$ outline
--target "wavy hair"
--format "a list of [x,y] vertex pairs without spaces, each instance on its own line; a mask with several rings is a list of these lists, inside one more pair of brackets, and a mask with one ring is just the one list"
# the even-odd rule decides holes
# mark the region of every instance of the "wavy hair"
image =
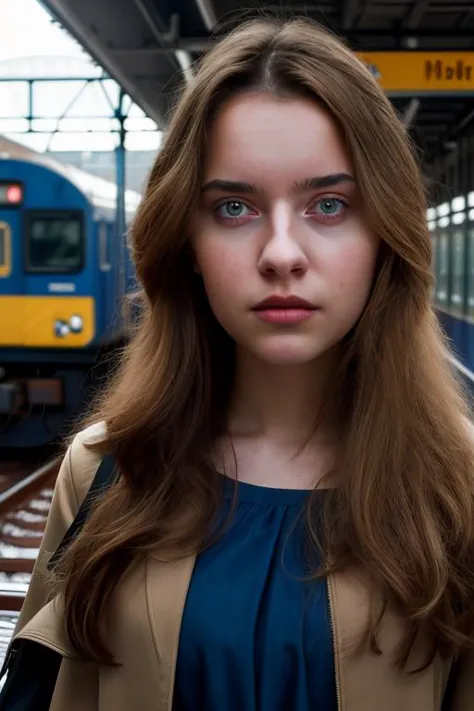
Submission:
[[[118,368],[91,419],[106,421],[107,435],[99,446],[116,457],[120,479],[96,507],[83,530],[61,560],[57,573],[65,604],[65,626],[71,642],[85,659],[114,664],[103,634],[107,603],[122,576],[148,551],[177,551],[176,556],[199,550],[219,503],[219,478],[209,458],[215,441],[226,429],[226,413],[234,366],[234,345],[211,313],[200,278],[194,274],[186,229],[199,196],[209,123],[226,100],[240,92],[256,90],[279,96],[308,96],[326,106],[343,132],[369,220],[382,242],[371,296],[359,321],[341,345],[341,357],[330,397],[343,432],[337,466],[339,486],[328,492],[324,521],[324,546],[329,564],[315,575],[327,575],[354,563],[363,568],[373,588],[402,611],[408,623],[396,663],[405,667],[415,638],[426,631],[433,643],[427,665],[435,655],[456,655],[474,643],[474,500],[472,478],[472,447],[463,398],[449,366],[447,347],[431,305],[431,246],[426,221],[426,205],[420,174],[409,140],[391,104],[366,67],[338,38],[311,22],[299,19],[286,22],[262,18],[245,22],[225,37],[204,57],[191,84],[184,91],[171,118],[164,142],[155,162],[130,236],[142,297],[140,320]],[[372,614],[366,636],[375,651],[380,615]],[[307,511],[308,537],[317,546],[311,498]]]

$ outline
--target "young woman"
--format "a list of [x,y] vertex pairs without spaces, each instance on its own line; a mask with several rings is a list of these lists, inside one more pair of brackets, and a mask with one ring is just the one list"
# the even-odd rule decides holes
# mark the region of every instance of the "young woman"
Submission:
[[[132,242],[138,276],[143,287],[143,312],[122,364],[93,419],[97,423],[75,437],[61,469],[43,544],[14,643],[29,642],[43,662],[53,654],[57,664],[46,707],[54,711],[315,711],[469,711],[474,707],[474,498],[471,435],[463,403],[450,372],[446,348],[430,304],[431,253],[422,183],[406,134],[383,91],[353,53],[328,33],[305,21],[280,22],[262,19],[241,25],[209,52],[176,108],[133,227]],[[105,452],[113,456],[119,475],[58,563],[55,598],[45,573],[46,564],[76,514]]]

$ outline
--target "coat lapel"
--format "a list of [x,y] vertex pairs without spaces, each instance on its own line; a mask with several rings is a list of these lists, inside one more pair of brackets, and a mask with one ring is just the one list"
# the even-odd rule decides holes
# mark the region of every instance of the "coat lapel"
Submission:
[[147,604],[150,617],[150,623],[160,663],[160,688],[161,692],[160,705],[156,711],[171,711],[172,707],[174,683],[181,623],[185,602],[196,558],[195,554],[176,561],[168,562],[163,562],[152,556],[148,560],[147,566],[146,587]]
[[[419,709],[425,711],[440,711],[443,694],[449,664],[443,663],[438,656],[424,672],[413,674],[398,669],[395,665],[398,644],[406,628],[402,618],[393,607],[389,605],[380,626],[378,641],[382,654],[377,656],[368,649],[368,643],[358,650],[362,634],[369,620],[370,608],[370,588],[362,573],[352,570],[332,575],[330,588],[332,600],[335,657],[340,691],[340,711],[379,711],[383,707],[384,711],[397,711]],[[409,662],[409,668],[413,669],[421,666],[426,652],[426,640],[421,639],[414,647]]]

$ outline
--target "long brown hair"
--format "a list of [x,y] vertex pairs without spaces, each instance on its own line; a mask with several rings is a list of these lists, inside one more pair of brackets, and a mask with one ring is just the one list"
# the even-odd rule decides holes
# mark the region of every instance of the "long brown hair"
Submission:
[[[84,658],[105,663],[114,662],[104,642],[103,625],[109,599],[122,575],[150,550],[196,552],[219,505],[219,479],[209,458],[213,445],[226,426],[226,411],[233,370],[233,344],[212,315],[199,277],[194,274],[186,233],[199,192],[208,123],[225,100],[239,92],[257,89],[279,95],[312,97],[326,106],[343,131],[369,219],[382,244],[372,293],[361,319],[341,345],[339,369],[331,395],[343,433],[337,466],[340,485],[328,493],[323,536],[331,573],[353,563],[362,567],[375,589],[398,606],[409,623],[397,663],[405,666],[415,635],[427,631],[433,641],[432,654],[457,654],[474,643],[474,506],[471,444],[464,403],[448,364],[447,349],[431,307],[431,247],[426,222],[426,206],[420,175],[407,136],[391,105],[367,69],[341,41],[309,21],[257,19],[240,25],[208,53],[177,105],[134,223],[131,239],[138,278],[144,290],[141,318],[118,370],[92,419],[106,421],[107,433],[101,447],[115,457],[121,475],[61,561],[58,572],[65,603],[65,623],[70,640]],[[379,621],[374,614],[367,633],[375,649]],[[310,501],[307,517],[309,538],[316,542]]]

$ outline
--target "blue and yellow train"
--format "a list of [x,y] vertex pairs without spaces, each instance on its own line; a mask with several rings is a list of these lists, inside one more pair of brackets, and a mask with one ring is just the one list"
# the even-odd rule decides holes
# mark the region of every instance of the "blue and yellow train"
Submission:
[[[100,349],[112,347],[123,338],[125,326],[121,304],[124,295],[134,284],[125,236],[118,234],[116,223],[116,185],[55,161],[0,137],[0,447],[34,447],[48,443],[62,432],[75,411],[80,410],[85,381]],[[127,221],[131,218],[140,200],[140,194],[126,190],[125,205]]]

